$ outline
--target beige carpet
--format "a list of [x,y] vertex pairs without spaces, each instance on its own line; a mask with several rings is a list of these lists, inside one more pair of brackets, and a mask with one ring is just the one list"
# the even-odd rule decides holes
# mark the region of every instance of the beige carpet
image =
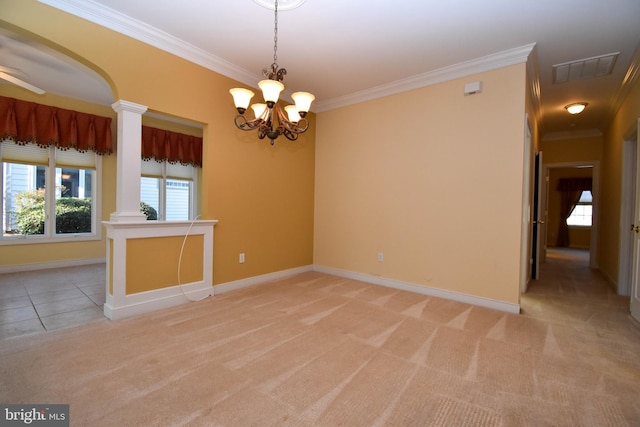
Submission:
[[523,298],[523,315],[515,315],[312,272],[147,315],[115,322],[104,319],[80,327],[0,341],[0,401],[4,403],[70,403],[71,426],[520,426],[640,426],[640,328],[627,314],[628,299],[613,295],[599,275],[586,268],[583,258],[565,260],[562,253],[544,264],[543,277]]

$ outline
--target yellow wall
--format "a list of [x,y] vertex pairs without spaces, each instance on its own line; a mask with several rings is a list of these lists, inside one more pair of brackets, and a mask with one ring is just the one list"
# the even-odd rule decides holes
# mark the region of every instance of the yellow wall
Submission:
[[617,284],[618,276],[620,233],[620,217],[622,177],[622,162],[624,141],[637,126],[637,120],[640,116],[640,79],[636,79],[635,83],[630,90],[604,138],[603,162],[602,162],[600,227],[599,234],[599,268],[612,282]]
[[[183,237],[177,236],[150,238],[128,239],[126,243],[127,256],[126,281],[126,295],[182,284],[198,282],[203,280],[203,235],[194,235],[188,237],[185,241]],[[178,276],[178,266],[180,266],[180,273]]]
[[[504,68],[318,114],[317,125],[314,262],[319,265],[514,303],[519,301],[525,99],[525,63]],[[483,92],[463,97],[464,83],[482,80]],[[384,252],[384,262],[377,262],[377,252]]]
[[543,160],[544,164],[575,162],[586,162],[601,161],[603,156],[603,136],[591,136],[589,137],[583,137],[568,139],[545,141],[541,142],[540,147],[543,154]]
[[[240,84],[204,68],[122,35],[32,0],[2,0],[0,26],[8,26],[42,40],[82,61],[105,77],[112,85],[116,98],[148,106],[150,110],[203,124],[204,145],[200,213],[200,219],[219,219],[215,229],[214,270],[214,284],[221,283],[311,264],[313,247],[313,205],[315,130],[314,117],[311,113],[311,130],[296,142],[279,139],[273,148],[267,141],[258,141],[254,133],[245,133],[235,128],[232,121],[236,113],[228,90]],[[246,263],[238,264],[239,252],[246,253]],[[27,258],[18,257],[13,261],[20,262]],[[114,175],[109,178],[112,184],[116,181]],[[103,243],[101,256],[106,250]]]

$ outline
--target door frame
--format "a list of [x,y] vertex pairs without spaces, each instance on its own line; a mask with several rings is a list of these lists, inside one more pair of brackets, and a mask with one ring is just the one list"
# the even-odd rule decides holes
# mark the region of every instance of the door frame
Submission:
[[619,262],[617,288],[616,290],[619,295],[631,296],[633,265],[633,243],[634,237],[630,227],[634,222],[635,210],[637,191],[636,186],[637,172],[637,151],[638,147],[637,138],[637,131],[633,131],[624,141],[623,145],[622,186],[621,194],[620,227]]
[[531,232],[532,228],[531,219],[532,221],[531,208],[532,202],[531,197],[533,148],[531,127],[530,127],[528,114],[525,114],[524,121],[523,156],[522,206],[521,229],[520,280],[519,286],[521,295],[527,291],[531,277],[532,260],[531,255],[531,250],[532,246],[531,241],[532,237]]
[[[592,194],[593,198],[592,205],[592,225],[591,229],[589,266],[593,269],[598,268],[598,247],[600,190],[600,161],[577,161],[575,162],[550,163],[543,165],[543,176],[545,181],[548,182],[550,169],[557,168],[565,168],[592,167]],[[543,184],[542,189],[545,193],[542,198],[543,204],[543,216],[548,224],[548,191]],[[544,244],[546,249],[546,244],[547,240],[546,235],[549,229],[545,226]]]
[[535,153],[534,168],[534,178],[533,205],[532,210],[533,214],[532,227],[532,246],[531,255],[532,259],[531,266],[531,279],[535,280],[539,279],[540,268],[540,264],[543,263],[546,257],[546,239],[542,240],[542,232],[545,231],[544,237],[546,237],[546,216],[542,206],[543,182],[543,152],[539,151]]
[[[640,278],[638,275],[640,271],[640,219],[640,200],[637,194],[635,196],[635,206],[633,218],[634,230],[632,238],[633,253],[632,258],[632,268],[630,302],[629,308],[631,317],[640,322]],[[637,118],[635,123],[636,151],[636,178],[635,182],[636,190],[640,187],[640,118]]]

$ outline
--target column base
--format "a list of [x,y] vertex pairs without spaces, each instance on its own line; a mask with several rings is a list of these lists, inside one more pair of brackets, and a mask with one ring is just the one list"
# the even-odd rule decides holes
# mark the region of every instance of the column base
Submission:
[[110,222],[143,222],[147,221],[146,216],[141,212],[114,212],[110,214]]

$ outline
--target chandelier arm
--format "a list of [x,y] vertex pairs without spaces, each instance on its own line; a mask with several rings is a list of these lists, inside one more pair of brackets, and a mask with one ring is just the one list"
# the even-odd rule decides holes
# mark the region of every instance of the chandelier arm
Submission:
[[266,133],[272,131],[272,123],[269,119],[269,121],[263,121],[258,128],[260,132],[262,132]]
[[285,129],[283,133],[284,136],[289,140],[293,141],[297,140],[298,136],[298,133],[291,132],[290,130],[286,129]]
[[276,106],[277,115],[278,119],[280,125],[288,131],[292,133],[298,134],[303,133],[308,129],[308,122],[306,118],[302,118],[296,123],[290,122],[285,114],[279,106]]
[[240,115],[240,114],[235,117],[234,122],[237,128],[244,131],[251,131],[259,128],[265,121],[261,118],[257,118],[253,120],[248,121],[244,115]]
[[286,122],[289,124],[288,128],[289,130],[298,134],[304,133],[308,128],[308,123],[306,119],[302,118],[299,122],[295,123]]

